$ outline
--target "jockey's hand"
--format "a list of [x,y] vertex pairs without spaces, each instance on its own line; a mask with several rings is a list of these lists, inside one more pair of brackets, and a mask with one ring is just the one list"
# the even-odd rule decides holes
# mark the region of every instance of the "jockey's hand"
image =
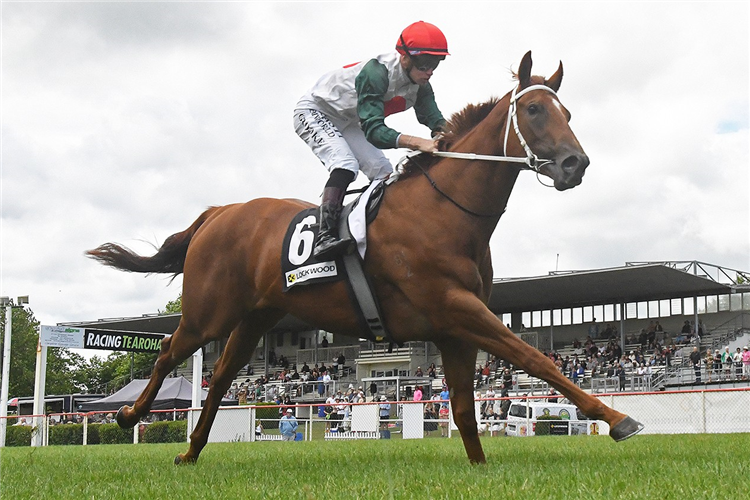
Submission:
[[403,134],[399,136],[398,143],[399,147],[404,148],[421,151],[427,153],[438,152],[438,144],[436,140],[429,139],[425,139],[413,136]]

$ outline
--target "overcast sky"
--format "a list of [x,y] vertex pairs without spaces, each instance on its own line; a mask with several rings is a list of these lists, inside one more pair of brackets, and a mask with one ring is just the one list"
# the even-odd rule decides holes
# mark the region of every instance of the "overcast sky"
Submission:
[[[571,126],[592,161],[581,186],[563,193],[541,186],[530,172],[522,174],[492,241],[494,277],[539,276],[551,271],[622,266],[627,261],[697,260],[750,272],[748,152],[749,68],[748,2],[381,2],[2,3],[2,296],[30,295],[32,311],[43,324],[155,313],[180,293],[181,280],[116,272],[84,257],[84,251],[113,240],[148,254],[168,236],[189,226],[206,207],[265,197],[292,197],[317,202],[328,174],[292,129],[292,111],[297,99],[326,71],[392,50],[400,31],[415,20],[431,21],[445,32],[452,55],[440,65],[432,80],[439,106],[446,117],[462,108],[511,91],[511,74],[526,51],[533,50],[533,74],[552,75],[561,59],[566,73],[558,96],[572,113]],[[424,136],[428,134],[410,110],[387,121],[398,131]],[[406,151],[392,149],[387,156],[397,161]]]

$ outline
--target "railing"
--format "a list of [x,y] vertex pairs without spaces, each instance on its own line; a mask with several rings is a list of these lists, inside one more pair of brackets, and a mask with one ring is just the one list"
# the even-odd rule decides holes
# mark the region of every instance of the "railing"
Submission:
[[310,349],[301,349],[297,350],[296,362],[299,371],[306,362],[311,368],[314,364],[324,363],[327,365],[332,365],[334,361],[340,354],[344,355],[346,363],[352,364],[354,359],[359,357],[361,349],[360,345],[347,345],[345,346],[321,347]]
[[422,342],[407,342],[401,347],[392,346],[391,350],[389,344],[375,344],[373,349],[362,349],[359,353],[359,358],[373,358],[384,357],[407,356],[425,356],[425,344]]

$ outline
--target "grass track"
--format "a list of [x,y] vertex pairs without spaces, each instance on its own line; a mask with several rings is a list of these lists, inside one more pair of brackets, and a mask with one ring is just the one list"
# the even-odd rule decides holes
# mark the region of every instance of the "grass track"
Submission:
[[220,443],[207,445],[197,465],[177,467],[171,464],[175,454],[186,450],[186,444],[66,446],[39,448],[3,448],[0,463],[0,496],[4,499],[262,499],[477,499],[504,498],[557,499],[733,499],[741,498],[750,473],[750,434],[717,435],[658,435],[638,436],[619,444],[604,436],[578,437],[482,438],[489,462],[486,467],[469,465],[461,441],[433,439],[404,441]]

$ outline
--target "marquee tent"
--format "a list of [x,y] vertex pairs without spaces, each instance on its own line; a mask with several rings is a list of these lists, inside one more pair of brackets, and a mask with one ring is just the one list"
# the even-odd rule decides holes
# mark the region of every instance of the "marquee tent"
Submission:
[[[152,406],[152,410],[179,409],[191,408],[192,399],[192,384],[184,377],[166,378]],[[115,411],[124,405],[132,405],[148,383],[148,379],[135,379],[117,392],[107,397],[85,403],[81,407],[81,411]],[[239,404],[236,400],[224,398],[222,402],[222,406],[235,405]],[[206,390],[201,389],[201,401],[205,402],[208,394]]]

